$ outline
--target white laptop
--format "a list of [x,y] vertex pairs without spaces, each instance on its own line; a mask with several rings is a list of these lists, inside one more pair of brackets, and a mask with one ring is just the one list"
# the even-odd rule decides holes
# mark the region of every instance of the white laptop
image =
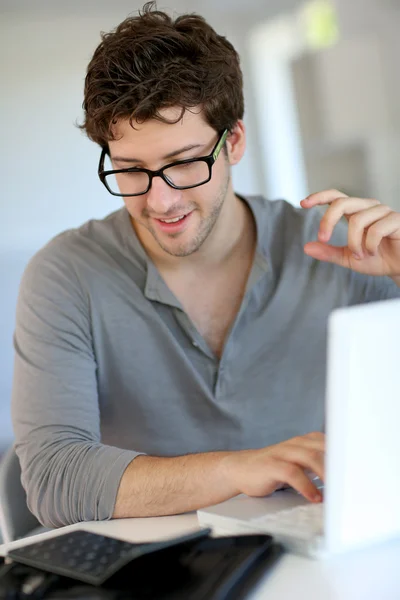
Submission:
[[270,532],[291,551],[318,558],[331,555],[400,537],[400,299],[396,299],[337,309],[330,316],[328,326],[328,356],[326,405],[327,447],[324,500],[321,504],[311,504],[292,489],[277,492],[265,498],[250,498],[242,495],[220,504],[197,511],[200,525],[212,528],[215,534],[227,534],[255,532]]

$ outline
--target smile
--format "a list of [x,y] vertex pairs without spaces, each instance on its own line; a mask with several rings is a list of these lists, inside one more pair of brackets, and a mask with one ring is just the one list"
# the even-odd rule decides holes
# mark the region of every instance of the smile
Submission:
[[182,215],[182,216],[170,219],[158,219],[162,222],[167,223],[175,223],[183,219],[187,215]]

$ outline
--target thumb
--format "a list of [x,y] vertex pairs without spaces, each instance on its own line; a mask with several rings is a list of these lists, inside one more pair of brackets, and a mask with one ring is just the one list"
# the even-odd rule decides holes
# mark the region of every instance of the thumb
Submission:
[[304,248],[304,252],[309,256],[316,259],[321,261],[334,263],[343,266],[347,266],[347,262],[345,256],[345,248],[333,246],[316,241],[305,244]]

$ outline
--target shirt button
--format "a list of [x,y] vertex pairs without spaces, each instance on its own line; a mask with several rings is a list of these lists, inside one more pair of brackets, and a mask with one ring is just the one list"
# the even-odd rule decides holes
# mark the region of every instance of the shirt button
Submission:
[[198,348],[199,346],[199,344],[195,341],[193,339],[192,343],[194,347]]

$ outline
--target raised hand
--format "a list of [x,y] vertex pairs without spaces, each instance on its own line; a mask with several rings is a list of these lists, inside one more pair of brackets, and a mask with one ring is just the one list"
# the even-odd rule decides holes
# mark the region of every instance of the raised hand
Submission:
[[[305,253],[318,260],[332,262],[365,274],[374,275],[386,275],[391,277],[399,284],[398,279],[400,275],[400,214],[377,200],[350,197],[336,190],[330,190],[312,194],[301,202],[301,206],[306,209],[319,205],[327,205],[328,208],[321,220],[318,235],[318,240],[307,243],[304,248]],[[334,228],[343,216],[348,220],[348,235],[347,246],[341,247],[334,246],[329,244]]]

